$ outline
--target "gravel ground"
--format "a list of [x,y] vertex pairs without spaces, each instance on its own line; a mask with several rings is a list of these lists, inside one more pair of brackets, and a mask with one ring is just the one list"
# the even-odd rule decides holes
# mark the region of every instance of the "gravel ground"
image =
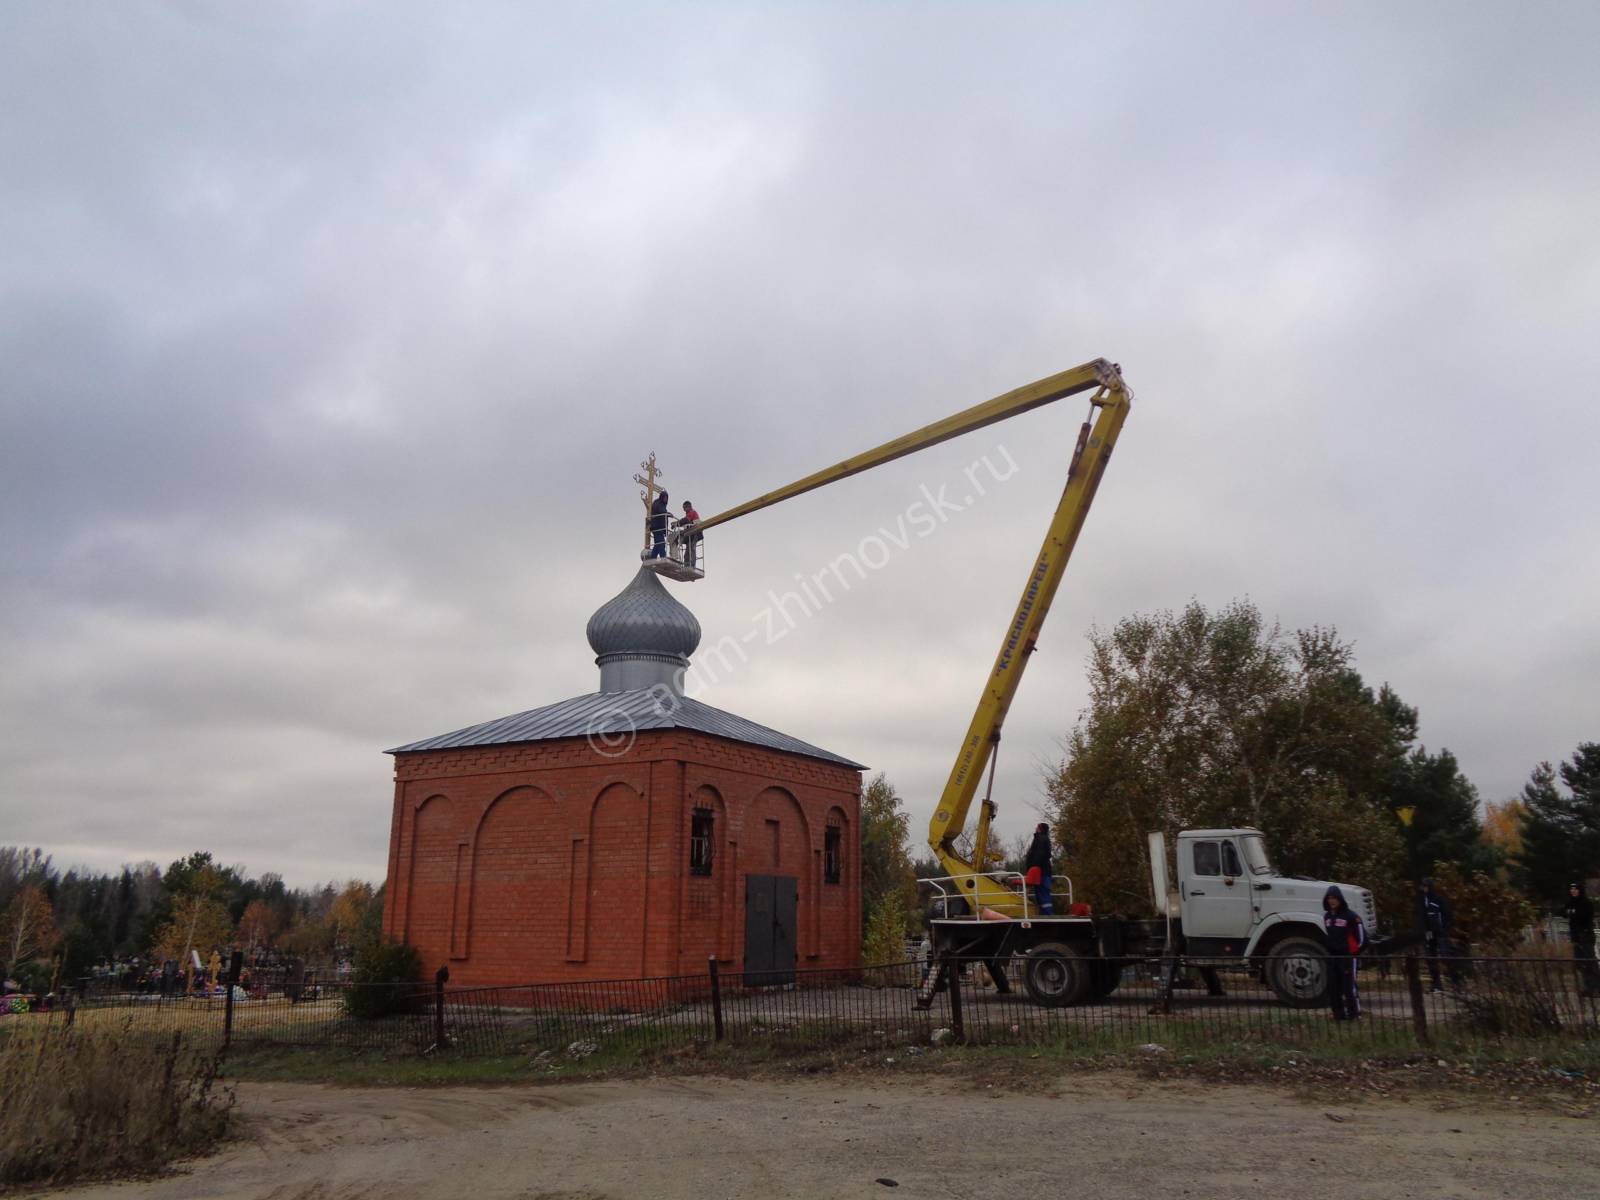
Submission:
[[217,1155],[161,1179],[71,1190],[74,1200],[186,1200],[224,1195],[239,1200],[340,1200],[367,1196],[496,1200],[709,1200],[720,1197],[963,1197],[994,1194],[1204,1198],[1259,1194],[1340,1199],[1362,1197],[1588,1197],[1600,1176],[1600,1144],[1588,1120],[1506,1107],[1466,1108],[1450,1097],[1315,1102],[1273,1087],[1153,1081],[1107,1072],[1001,1090],[970,1082],[932,1078],[771,1080],[665,1079],[508,1088],[375,1089],[299,1084],[244,1084],[240,1090],[241,1136]]

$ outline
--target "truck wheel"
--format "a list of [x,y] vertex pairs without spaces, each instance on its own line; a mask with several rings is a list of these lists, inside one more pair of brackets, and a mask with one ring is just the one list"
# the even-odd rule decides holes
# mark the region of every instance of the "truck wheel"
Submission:
[[1098,1000],[1105,998],[1116,990],[1121,980],[1121,970],[1120,963],[1094,960],[1089,963],[1091,983],[1089,993],[1091,999]]
[[1048,1007],[1079,1005],[1090,991],[1091,983],[1090,963],[1073,947],[1060,942],[1046,942],[1035,947],[1027,956],[1023,980],[1028,993],[1037,1004]]
[[1268,960],[1266,974],[1269,983],[1282,1002],[1293,1007],[1312,1007],[1325,1002],[1330,975],[1325,948],[1309,937],[1289,937],[1275,946]]

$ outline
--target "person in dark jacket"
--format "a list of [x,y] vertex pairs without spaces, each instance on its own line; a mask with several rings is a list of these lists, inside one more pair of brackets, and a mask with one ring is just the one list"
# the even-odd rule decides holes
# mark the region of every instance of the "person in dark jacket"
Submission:
[[[1040,822],[1037,826],[1024,862],[1025,877],[1035,886],[1035,908],[1040,915],[1053,915],[1052,886],[1052,853],[1048,823]],[[1033,873],[1036,869],[1039,873],[1036,880]]]
[[666,537],[670,519],[669,500],[668,491],[662,490],[657,495],[651,506],[649,524],[652,540],[651,558],[666,558]]
[[1347,906],[1340,887],[1330,885],[1325,894],[1323,904],[1325,937],[1330,977],[1328,991],[1334,1020],[1357,1019],[1361,1014],[1356,977],[1356,960],[1366,941],[1366,932],[1361,916]]
[[1565,914],[1575,962],[1583,995],[1587,997],[1600,997],[1600,969],[1596,963],[1596,938],[1594,926],[1594,905],[1586,895],[1583,882],[1575,881],[1569,885]]
[[1432,877],[1422,879],[1419,888],[1418,908],[1428,956],[1432,992],[1443,992],[1440,962],[1442,956],[1447,962],[1448,975],[1453,986],[1459,986],[1459,973],[1449,935],[1453,922],[1453,908],[1447,896],[1436,889]]

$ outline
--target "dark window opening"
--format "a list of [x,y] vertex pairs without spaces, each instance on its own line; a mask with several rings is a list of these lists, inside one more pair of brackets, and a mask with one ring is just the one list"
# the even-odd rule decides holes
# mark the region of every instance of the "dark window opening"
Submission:
[[1209,841],[1193,842],[1193,854],[1194,874],[1198,876],[1220,876],[1222,872],[1219,846],[1217,842]]
[[690,843],[689,868],[692,875],[708,876],[712,874],[713,850],[714,813],[711,809],[696,808],[692,812]]
[[840,883],[842,876],[842,827],[829,825],[825,830],[824,855],[824,881],[828,883]]
[[1243,870],[1234,843],[1228,841],[1221,843],[1223,866],[1223,875],[1228,876],[1242,876]]

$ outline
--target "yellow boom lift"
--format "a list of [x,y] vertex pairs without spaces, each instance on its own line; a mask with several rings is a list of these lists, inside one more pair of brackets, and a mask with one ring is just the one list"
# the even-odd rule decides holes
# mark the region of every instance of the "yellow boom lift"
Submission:
[[[974,916],[986,910],[1012,919],[1028,916],[1025,893],[1011,882],[988,873],[990,832],[996,808],[992,800],[994,757],[1005,718],[1058,587],[1131,404],[1118,364],[1098,359],[1016,389],[859,454],[699,522],[691,531],[701,533],[724,523],[1066,397],[1090,392],[1090,408],[1071,458],[1064,489],[1039,552],[1030,565],[1023,591],[929,826],[928,842]],[[986,765],[990,768],[987,792],[981,808],[970,862],[956,849]],[[700,578],[701,572],[681,572],[671,559],[650,560],[675,578]]]

